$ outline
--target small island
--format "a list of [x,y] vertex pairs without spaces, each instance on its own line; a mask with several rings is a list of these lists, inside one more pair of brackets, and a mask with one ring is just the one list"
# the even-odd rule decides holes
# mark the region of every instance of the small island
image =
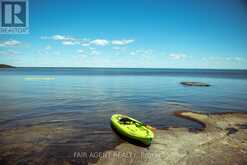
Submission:
[[0,68],[14,68],[14,66],[4,64],[0,64]]

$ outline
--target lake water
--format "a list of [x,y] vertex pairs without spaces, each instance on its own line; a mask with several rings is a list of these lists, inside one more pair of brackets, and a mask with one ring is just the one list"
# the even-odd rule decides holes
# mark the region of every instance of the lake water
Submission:
[[[183,110],[190,110],[204,112],[247,112],[247,70],[211,70],[189,69],[114,69],[92,68],[10,68],[8,69],[0,69],[0,130],[5,131],[41,126],[51,129],[56,128],[66,128],[67,132],[57,135],[61,137],[48,138],[45,142],[53,145],[63,141],[63,145],[59,145],[61,153],[58,153],[57,147],[49,150],[54,155],[68,155],[68,147],[71,156],[72,151],[103,151],[117,144],[121,140],[112,131],[110,125],[110,118],[112,114],[117,113],[127,114],[139,120],[158,128],[173,126],[195,128],[201,127],[196,123],[175,117],[172,112]],[[211,84],[211,87],[186,87],[180,84],[181,81],[198,81]],[[0,139],[0,145],[6,145],[6,139]],[[36,143],[42,142],[42,138]],[[20,142],[23,140],[20,136]]]

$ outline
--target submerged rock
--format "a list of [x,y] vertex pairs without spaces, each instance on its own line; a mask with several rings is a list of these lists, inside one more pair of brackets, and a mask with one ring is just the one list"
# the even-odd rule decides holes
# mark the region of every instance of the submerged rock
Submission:
[[200,82],[195,82],[189,81],[185,81],[180,83],[180,84],[187,86],[197,86],[204,87],[208,87],[211,85],[206,83]]

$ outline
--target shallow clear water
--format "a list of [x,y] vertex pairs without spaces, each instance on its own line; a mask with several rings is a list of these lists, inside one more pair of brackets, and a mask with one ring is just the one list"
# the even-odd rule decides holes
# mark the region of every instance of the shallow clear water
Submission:
[[[112,114],[117,113],[128,114],[133,117],[156,127],[161,128],[171,126],[179,126],[195,128],[200,126],[193,122],[175,117],[172,112],[183,110],[189,110],[205,112],[247,112],[247,70],[204,70],[160,69],[104,69],[100,68],[94,69],[80,68],[76,69],[70,68],[15,68],[13,69],[0,69],[0,129],[4,130],[14,128],[46,124],[54,126],[58,124],[81,132],[69,140],[73,142],[77,141],[83,146],[81,150],[96,150],[100,148],[103,150],[119,141],[118,137],[112,134],[110,124],[110,118]],[[204,82],[213,85],[209,87],[184,87],[179,82],[188,80]]]

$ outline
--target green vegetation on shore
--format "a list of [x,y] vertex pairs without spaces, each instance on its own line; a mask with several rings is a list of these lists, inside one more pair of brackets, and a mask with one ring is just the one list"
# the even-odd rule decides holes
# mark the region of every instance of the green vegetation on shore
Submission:
[[14,68],[14,66],[4,64],[0,64],[0,68]]

